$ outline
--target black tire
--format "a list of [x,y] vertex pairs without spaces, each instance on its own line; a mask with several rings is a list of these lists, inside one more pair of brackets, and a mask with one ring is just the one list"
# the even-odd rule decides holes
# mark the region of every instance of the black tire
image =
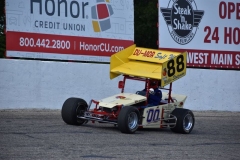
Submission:
[[81,125],[87,121],[84,119],[77,118],[78,115],[83,115],[84,113],[84,111],[86,111],[88,106],[85,100],[78,98],[68,98],[64,103],[62,107],[61,114],[63,121],[68,124],[73,125]]
[[175,108],[171,114],[175,116],[176,116],[177,120],[176,126],[170,129],[174,132],[178,133],[189,134],[192,130],[194,126],[195,120],[193,112],[191,110],[179,108]]
[[119,130],[123,133],[130,133],[130,134],[135,132],[138,128],[139,119],[140,115],[139,111],[136,107],[130,106],[126,106],[122,108],[119,114],[118,119],[118,126]]

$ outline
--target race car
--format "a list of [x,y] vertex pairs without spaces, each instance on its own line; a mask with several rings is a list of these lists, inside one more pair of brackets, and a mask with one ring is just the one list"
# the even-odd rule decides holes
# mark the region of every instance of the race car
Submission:
[[[119,76],[123,76],[123,80],[119,81],[118,87],[121,91],[121,93],[99,100],[92,99],[88,105],[85,100],[81,98],[74,98],[72,97],[67,99],[62,106],[61,115],[64,122],[70,125],[83,125],[89,122],[96,123],[94,122],[114,124],[123,133],[135,133],[138,128],[170,128],[173,132],[187,134],[191,132],[194,126],[195,120],[193,112],[191,110],[183,108],[186,100],[187,96],[178,94],[172,94],[172,83],[186,75],[186,63],[187,53],[176,52],[137,47],[134,45],[112,55],[110,59],[110,79],[113,79]],[[143,85],[144,90],[138,90],[134,93],[125,93],[125,84],[127,80],[141,81]],[[161,93],[161,97],[154,106],[149,104],[149,98],[152,90],[151,85],[152,81],[160,91],[166,91]]]

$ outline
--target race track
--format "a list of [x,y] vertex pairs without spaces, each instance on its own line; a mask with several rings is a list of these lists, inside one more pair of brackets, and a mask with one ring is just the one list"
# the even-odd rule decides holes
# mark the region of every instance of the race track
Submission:
[[191,134],[187,135],[172,133],[169,129],[149,130],[139,130],[134,134],[122,134],[117,128],[110,124],[89,123],[83,126],[71,126],[64,123],[61,118],[60,110],[0,110],[0,160],[17,159],[25,160],[30,159],[69,159],[67,160],[84,159],[88,160],[95,159],[106,160],[115,159],[171,159],[180,160],[193,159],[201,160],[205,159],[218,160],[240,160],[240,112],[219,112],[215,111],[201,112],[194,112],[196,121],[195,126]]

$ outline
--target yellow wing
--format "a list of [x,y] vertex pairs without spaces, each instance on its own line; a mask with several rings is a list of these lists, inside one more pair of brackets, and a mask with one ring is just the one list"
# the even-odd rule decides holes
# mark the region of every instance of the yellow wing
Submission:
[[186,75],[187,57],[187,53],[176,52],[160,50],[137,47],[133,45],[113,55],[112,55],[110,59],[110,80],[120,75],[127,75],[145,78],[149,78],[154,79],[161,80],[161,88],[176,80]]

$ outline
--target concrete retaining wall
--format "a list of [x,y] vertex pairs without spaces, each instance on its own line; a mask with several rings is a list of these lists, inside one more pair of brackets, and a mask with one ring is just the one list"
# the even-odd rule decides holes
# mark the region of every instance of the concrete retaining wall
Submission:
[[[78,63],[58,62],[51,62],[23,60],[18,60],[0,59],[0,109],[33,108],[60,109],[64,101],[69,97],[80,97],[89,102],[91,98],[97,100],[120,92],[121,91],[117,88],[118,82],[123,77],[118,77],[113,80],[109,80],[109,65],[105,64]],[[180,93],[188,96],[185,107],[194,110],[210,110],[233,111],[240,111],[240,71],[193,69],[187,69],[187,75],[173,84],[173,93]],[[143,85],[133,81],[127,84],[130,92],[142,89]]]

